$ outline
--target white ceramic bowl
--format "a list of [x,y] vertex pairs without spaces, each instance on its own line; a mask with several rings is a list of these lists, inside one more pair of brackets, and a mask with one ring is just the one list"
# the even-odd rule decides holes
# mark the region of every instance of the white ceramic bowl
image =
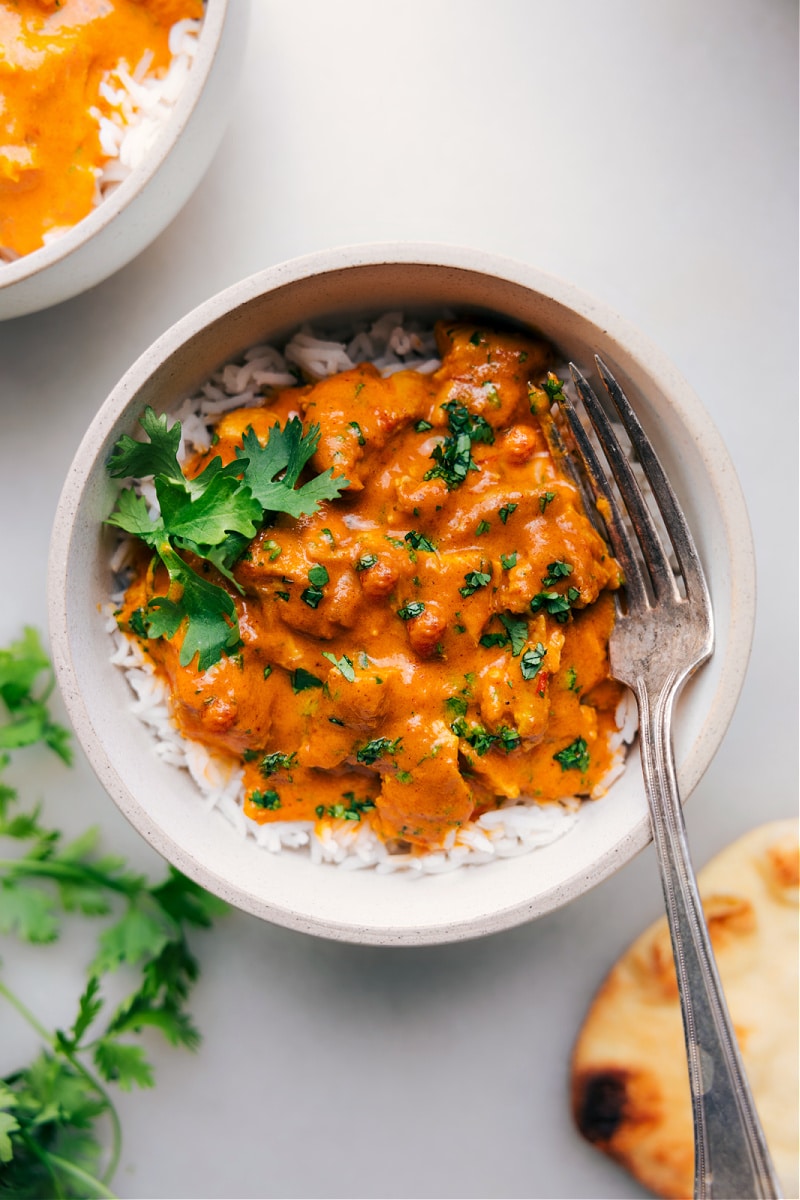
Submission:
[[680,696],[675,731],[678,776],[685,799],[714,757],[733,712],[743,681],[754,622],[754,562],[747,514],[732,464],[708,415],[669,362],[633,328],[569,286],[526,266],[470,251],[422,244],[342,248],[285,263],[247,279],[205,303],[168,331],[131,368],[100,409],[78,451],[63,490],[53,532],[49,581],[50,633],[57,676],[77,734],[103,784],[129,820],[155,848],[180,869],[233,904],[273,922],[333,938],[380,944],[422,944],[461,939],[508,927],[556,908],[591,888],[627,862],[649,841],[648,819],[635,749],[623,776],[601,801],[583,806],[579,821],[563,839],[525,856],[417,879],[313,865],[307,857],[288,852],[275,856],[236,835],[221,816],[205,811],[188,776],[158,760],[144,726],[130,713],[131,696],[121,672],[109,664],[110,643],[97,609],[112,588],[108,560],[113,538],[100,524],[113,507],[116,490],[104,464],[121,433],[132,433],[147,403],[159,411],[172,409],[217,367],[259,341],[282,341],[303,322],[379,313],[392,309],[425,316],[451,310],[498,316],[537,328],[578,364],[591,365],[594,351],[601,353],[632,398],[684,505],[708,574],[716,615],[716,650]]
[[249,14],[249,0],[207,0],[197,52],[186,82],[146,162],[137,166],[117,189],[78,224],[51,243],[11,263],[0,263],[0,320],[33,313],[70,298],[101,282],[134,258],[160,234],[183,207],[207,169],[223,135],[235,100],[238,69],[245,45]]

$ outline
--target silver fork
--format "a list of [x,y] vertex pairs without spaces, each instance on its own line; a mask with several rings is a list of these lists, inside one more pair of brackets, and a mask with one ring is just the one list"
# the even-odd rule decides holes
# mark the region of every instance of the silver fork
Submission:
[[692,536],[675,495],[636,414],[607,367],[598,356],[597,367],[644,472],[673,547],[683,581],[681,590],[659,533],[627,457],[597,396],[574,363],[570,368],[577,390],[600,442],[636,536],[632,537],[592,444],[569,397],[559,395],[559,403],[571,429],[597,507],[602,512],[611,545],[624,573],[624,608],[620,607],[610,643],[611,674],[634,691],[638,703],[641,760],[675,961],[686,1041],[694,1124],[695,1158],[694,1196],[703,1200],[743,1200],[780,1197],[779,1187],[752,1098],[720,984],[692,866],[676,778],[671,731],[673,701],[684,682],[713,652],[713,622],[709,593]]

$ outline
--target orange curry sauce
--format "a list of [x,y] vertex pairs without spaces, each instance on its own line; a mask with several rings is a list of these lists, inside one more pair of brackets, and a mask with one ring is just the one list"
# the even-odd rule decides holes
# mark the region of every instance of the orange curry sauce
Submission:
[[202,17],[203,0],[0,0],[0,249],[7,257],[26,254],[40,247],[47,230],[73,226],[94,207],[98,172],[107,158],[101,149],[95,108],[107,116],[111,110],[98,91],[104,75],[123,61],[132,74],[146,53],[152,53],[149,71],[163,72],[170,60],[168,41],[170,27],[178,19]]
[[[246,595],[235,595],[243,646],[204,673],[178,662],[180,638],[141,642],[171,686],[176,721],[183,734],[244,762],[247,815],[258,821],[370,816],[382,837],[425,847],[440,845],[449,832],[507,798],[530,797],[542,803],[592,791],[611,765],[608,741],[622,689],[609,678],[607,646],[614,619],[613,590],[620,586],[620,569],[586,516],[575,484],[551,451],[538,415],[551,407],[542,387],[553,353],[544,341],[462,325],[436,327],[443,365],[432,376],[404,370],[384,379],[368,364],[319,382],[277,392],[262,408],[238,410],[219,419],[216,444],[186,470],[195,475],[217,454],[227,464],[250,426],[264,443],[273,424],[295,414],[322,427],[321,441],[310,465],[318,472],[331,467],[351,481],[341,497],[300,520],[281,515],[256,537],[234,572]],[[487,439],[471,441],[472,466],[455,486],[430,474],[435,451],[466,411]],[[128,633],[131,614],[165,587],[165,575],[144,563],[118,618]]]

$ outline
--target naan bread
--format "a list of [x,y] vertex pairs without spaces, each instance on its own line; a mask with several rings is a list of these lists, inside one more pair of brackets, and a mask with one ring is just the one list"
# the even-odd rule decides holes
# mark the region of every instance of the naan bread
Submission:
[[[692,1195],[694,1162],[692,1121],[684,1039],[668,927],[664,917],[644,932],[616,963],[594,1000],[576,1044],[572,1064],[572,1103],[577,1126],[587,1139],[620,1162],[657,1195],[684,1200]],[[699,873],[698,880],[718,967],[759,1115],[786,1197],[798,1197],[798,821],[788,820],[763,825],[728,847]]]

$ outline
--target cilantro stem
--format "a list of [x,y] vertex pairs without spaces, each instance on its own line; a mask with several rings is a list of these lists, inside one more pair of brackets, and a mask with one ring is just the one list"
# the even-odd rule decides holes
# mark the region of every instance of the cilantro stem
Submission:
[[15,994],[0,981],[0,993],[34,1030],[45,1043],[52,1047],[53,1043],[51,1036],[34,1015]]
[[[55,1052],[64,1056],[70,1063],[87,1081],[105,1103],[112,1129],[112,1144],[109,1165],[104,1173],[102,1184],[86,1174],[86,1180],[92,1180],[99,1195],[114,1197],[109,1190],[102,1190],[113,1177],[117,1169],[121,1152],[122,1138],[121,1123],[112,1099],[100,1082],[77,1057],[54,1039],[27,1006],[0,979],[0,994],[36,1032],[45,1044]],[[68,1167],[72,1172],[84,1177],[84,1173],[78,1168],[64,1163],[48,1152],[48,1158],[64,1169]]]
[[62,1171],[71,1175],[91,1189],[91,1193],[109,1200],[117,1200],[115,1193],[111,1192],[104,1181],[99,1180],[76,1165],[48,1151],[47,1158]]
[[0,860],[0,870],[10,876],[38,876],[83,883],[88,879],[95,883],[126,896],[131,897],[139,893],[144,885],[137,880],[117,879],[94,869],[88,864],[82,863],[77,865],[54,861],[32,861],[28,859]]

